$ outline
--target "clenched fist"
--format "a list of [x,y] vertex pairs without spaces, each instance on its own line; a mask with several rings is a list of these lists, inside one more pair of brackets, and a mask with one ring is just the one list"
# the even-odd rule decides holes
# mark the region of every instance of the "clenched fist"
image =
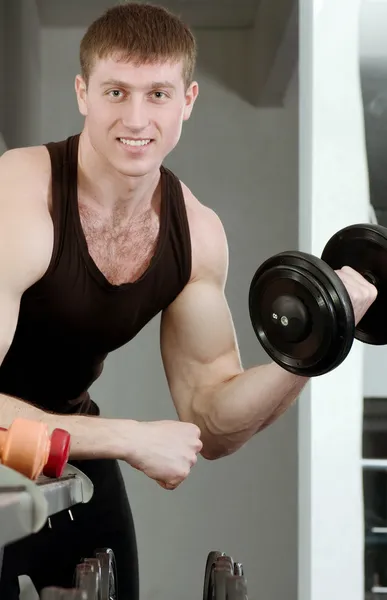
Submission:
[[135,448],[126,459],[131,466],[141,471],[149,477],[153,479],[163,487],[170,490],[174,489],[187,478],[191,469],[197,462],[197,455],[201,450],[203,445],[200,439],[200,430],[196,425],[179,421],[159,421],[155,422],[138,422],[133,442]]
[[376,299],[377,295],[377,290],[375,286],[370,283],[361,275],[351,267],[345,266],[336,271],[345,286],[350,297],[353,307],[355,318],[355,326],[359,323],[367,311]]

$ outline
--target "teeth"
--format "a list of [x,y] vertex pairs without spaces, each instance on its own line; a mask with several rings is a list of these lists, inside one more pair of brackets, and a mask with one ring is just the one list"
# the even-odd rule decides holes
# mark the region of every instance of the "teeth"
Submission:
[[150,139],[140,140],[131,140],[123,138],[120,138],[120,140],[123,144],[133,146],[142,146],[146,145],[150,143]]

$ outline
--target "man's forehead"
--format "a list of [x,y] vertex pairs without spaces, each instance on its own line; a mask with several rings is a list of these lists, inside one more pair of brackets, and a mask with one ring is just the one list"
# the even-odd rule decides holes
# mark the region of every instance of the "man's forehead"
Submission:
[[125,81],[128,80],[128,83],[135,77],[137,81],[144,83],[154,81],[168,81],[175,84],[179,82],[183,71],[183,60],[178,60],[168,59],[149,62],[136,59],[112,57],[97,59],[94,65],[94,70],[99,80],[104,79],[112,79]]

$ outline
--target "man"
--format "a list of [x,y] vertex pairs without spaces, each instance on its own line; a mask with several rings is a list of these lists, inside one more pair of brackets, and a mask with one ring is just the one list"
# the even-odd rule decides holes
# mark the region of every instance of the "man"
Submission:
[[[126,4],[107,11],[88,28],[80,47],[81,75],[76,77],[75,86],[80,113],[85,117],[83,132],[62,142],[8,151],[0,160],[0,269],[2,317],[0,323],[0,426],[8,427],[17,416],[45,421],[51,430],[59,426],[71,432],[71,460],[90,476],[96,489],[90,504],[74,507],[74,522],[64,514],[53,518],[53,526],[6,548],[0,588],[0,597],[10,600],[18,597],[17,574],[29,574],[38,590],[49,585],[71,587],[76,564],[97,547],[110,546],[117,558],[119,596],[138,599],[138,576],[136,542],[130,510],[117,461],[125,461],[168,489],[174,489],[187,477],[199,454],[211,460],[233,453],[274,420],[292,404],[308,380],[292,375],[273,363],[243,370],[231,317],[224,294],[228,262],[227,241],[220,219],[162,164],[179,141],[183,122],[189,118],[198,95],[198,85],[193,79],[197,46],[191,32],[180,20],[160,7]],[[106,354],[128,342],[161,311],[161,354],[178,421],[145,422],[102,418],[86,391],[100,374]],[[376,296],[376,290],[353,270],[344,267],[339,273],[350,294],[358,323]]]

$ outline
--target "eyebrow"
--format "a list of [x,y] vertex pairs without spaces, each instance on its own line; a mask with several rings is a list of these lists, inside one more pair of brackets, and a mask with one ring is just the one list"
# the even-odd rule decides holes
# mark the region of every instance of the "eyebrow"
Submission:
[[[115,79],[109,79],[100,84],[102,88],[108,85],[111,85],[128,89],[132,87],[126,82],[121,80]],[[171,82],[167,81],[152,81],[148,87],[153,89],[156,88],[160,88],[175,89],[175,85]]]

